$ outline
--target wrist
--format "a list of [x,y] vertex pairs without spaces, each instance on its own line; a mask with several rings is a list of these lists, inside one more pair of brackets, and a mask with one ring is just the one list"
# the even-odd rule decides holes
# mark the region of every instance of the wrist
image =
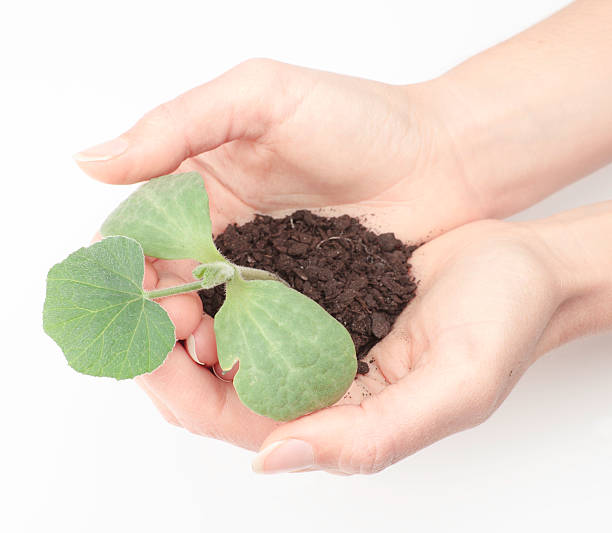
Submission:
[[468,181],[491,217],[502,218],[525,208],[561,188],[610,162],[612,141],[612,107],[609,96],[612,86],[612,64],[608,59],[612,38],[609,29],[612,18],[612,6],[606,2],[576,2],[544,21],[509,40],[479,54],[441,76],[434,83],[444,96],[441,100],[443,117]]
[[[550,131],[545,131],[523,98],[505,94],[489,82],[491,65],[483,65],[482,69],[460,66],[441,76],[419,85],[428,96],[424,105],[420,106],[429,114],[428,121],[434,125],[432,129],[441,141],[437,140],[436,144],[442,144],[446,159],[451,159],[454,165],[453,179],[458,179],[482,218],[504,218],[535,203],[555,190],[575,179],[577,171],[564,172],[563,179],[559,179],[557,164],[553,170],[547,160],[543,162],[544,152],[554,150],[545,146],[550,143]],[[549,124],[550,129],[554,131],[554,126]]]
[[[530,206],[599,166],[585,163],[570,139],[570,132],[561,141],[558,136],[559,122],[565,119],[559,111],[545,110],[546,102],[530,93],[532,88],[515,83],[514,79],[520,76],[520,68],[514,68],[502,59],[500,66],[488,58],[475,57],[472,61],[481,65],[461,65],[434,80],[441,115],[453,147],[455,156],[460,163],[467,188],[473,192],[473,197],[488,218],[504,218]],[[500,67],[506,68],[506,73],[496,70]],[[498,80],[492,84],[491,78]]]
[[542,353],[580,336],[612,328],[612,239],[612,202],[606,202],[565,212],[550,218],[521,224],[531,235],[531,243],[543,256],[557,288],[559,305],[545,334],[542,338],[538,351]]
[[457,68],[432,81],[440,95],[438,100],[446,129],[451,140],[454,153],[463,171],[463,178],[487,218],[504,218],[533,203],[536,195],[532,181],[526,189],[521,184],[530,181],[527,176],[533,175],[533,161],[531,152],[523,148],[525,140],[533,137],[532,131],[535,127],[517,103],[509,98],[497,98],[495,90],[482,87],[480,80],[481,74]]

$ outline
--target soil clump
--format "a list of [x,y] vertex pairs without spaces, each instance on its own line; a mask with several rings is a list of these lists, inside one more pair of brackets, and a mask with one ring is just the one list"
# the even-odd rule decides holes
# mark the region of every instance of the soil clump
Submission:
[[[225,257],[239,265],[263,269],[277,274],[293,288],[313,299],[347,328],[355,344],[358,363],[358,374],[368,374],[370,361],[367,356],[371,348],[389,332],[396,318],[415,295],[417,285],[411,274],[409,260],[417,246],[408,246],[397,239],[393,233],[376,234],[362,225],[358,219],[345,215],[337,217],[323,217],[306,210],[300,210],[281,219],[257,214],[254,220],[241,226],[231,225],[215,239],[216,246]],[[223,286],[199,292],[206,313],[213,317],[224,301]]]

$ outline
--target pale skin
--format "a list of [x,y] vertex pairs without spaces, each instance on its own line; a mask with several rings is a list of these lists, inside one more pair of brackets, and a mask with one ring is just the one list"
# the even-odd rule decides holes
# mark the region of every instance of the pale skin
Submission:
[[[168,422],[260,452],[253,464],[255,471],[268,473],[317,469],[344,474],[376,472],[448,435],[481,423],[499,406],[519,378],[540,355],[580,335],[612,327],[612,206],[612,202],[581,208],[546,220],[519,224],[485,219],[508,216],[612,160],[612,4],[606,1],[584,0],[573,4],[537,26],[473,58],[439,78],[418,85],[396,86],[305,69],[266,60],[252,60],[150,112],[120,138],[77,154],[76,159],[87,174],[110,183],[131,183],[175,171],[196,170],[203,175],[210,198],[214,233],[220,232],[228,223],[245,221],[255,212],[279,215],[298,208],[320,208],[324,213],[362,215],[375,230],[393,232],[407,242],[426,242],[413,256],[413,273],[420,282],[417,297],[399,318],[390,334],[372,349],[373,369],[354,383],[349,400],[283,425],[252,413],[237,398],[228,373],[222,382],[210,369],[218,366],[211,318],[203,315],[199,299],[194,293],[160,299],[176,326],[177,344],[160,369],[136,379]],[[191,281],[192,262],[146,259],[145,289],[161,288]]]

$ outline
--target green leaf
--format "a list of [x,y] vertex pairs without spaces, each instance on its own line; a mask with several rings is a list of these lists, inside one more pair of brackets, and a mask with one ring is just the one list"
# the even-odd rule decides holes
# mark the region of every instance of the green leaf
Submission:
[[236,275],[227,285],[227,298],[215,317],[214,324],[219,361],[222,369],[229,370],[239,360],[239,368],[233,383],[242,402],[255,412],[277,420],[289,420],[332,404],[339,400],[353,381],[357,367],[354,345],[347,330],[314,301],[276,281],[245,281]]
[[124,379],[152,371],[162,363],[175,344],[174,327],[167,314],[158,304],[146,298],[142,286],[144,274],[144,255],[139,243],[129,238],[117,236],[107,238],[88,247],[79,249],[63,261],[52,267],[48,274],[46,298],[43,313],[43,326],[46,333],[53,338],[63,351],[69,364],[76,370],[86,374]]
[[162,176],[151,180],[136,190],[110,214],[103,224],[100,231],[103,236],[122,235],[133,238],[140,243],[146,255],[166,259],[195,259],[202,263],[225,261],[215,246],[212,238],[208,199],[202,177],[196,172]]

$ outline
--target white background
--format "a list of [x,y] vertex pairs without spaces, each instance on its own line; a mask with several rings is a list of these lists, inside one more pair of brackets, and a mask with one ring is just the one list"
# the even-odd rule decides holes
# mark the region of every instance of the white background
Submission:
[[[523,29],[568,3],[560,0],[316,2],[102,1],[12,2],[0,8],[0,115],[2,270],[2,315],[1,418],[0,530],[8,532],[153,532],[264,529],[271,532],[352,531],[486,532],[515,531],[612,531],[612,333],[584,339],[556,350],[534,365],[497,413],[482,426],[444,440],[376,476],[341,478],[320,473],[275,477],[259,477],[250,472],[251,453],[218,442],[196,437],[166,424],[134,383],[85,377],[69,369],[56,345],[42,333],[41,317],[46,269],[88,240],[106,215],[130,190],[90,181],[71,161],[72,152],[117,135],[151,107],[213,77],[250,56],[260,56],[395,83],[419,81],[436,76],[463,59]],[[520,217],[538,217],[585,203],[612,198],[611,166],[555,195]]]

